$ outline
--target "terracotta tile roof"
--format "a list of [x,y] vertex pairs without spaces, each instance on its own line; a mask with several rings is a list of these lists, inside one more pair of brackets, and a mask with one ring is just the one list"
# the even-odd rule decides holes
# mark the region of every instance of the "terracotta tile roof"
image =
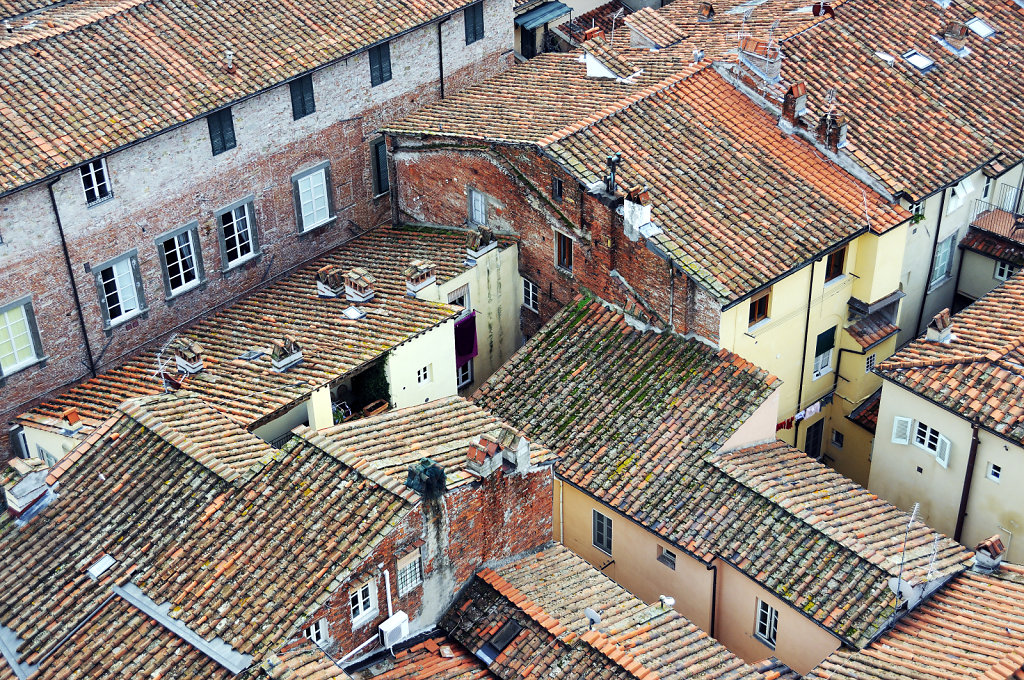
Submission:
[[[572,20],[570,27],[574,38],[582,42],[584,32],[592,27],[600,28],[610,40],[613,28],[627,32],[623,20],[624,16],[629,15],[632,10],[619,0],[612,0],[580,15]],[[622,12],[618,18],[613,20],[613,15]]]
[[[0,194],[187,121],[300,74],[352,54],[399,33],[458,10],[470,3],[459,0],[388,0],[369,4],[327,0],[298,4],[277,0],[262,2],[194,3],[183,0],[82,0],[72,3],[45,3],[32,0],[2,0],[1,16],[12,17],[37,9],[36,15],[11,20],[12,32],[0,32],[0,70],[5,74],[0,109],[0,146],[4,150],[0,173]],[[234,73],[227,73],[222,63],[224,49],[234,50]]]
[[[321,447],[342,460],[357,458],[400,484],[404,484],[409,466],[428,456],[446,472],[448,488],[479,479],[469,471],[467,454],[470,443],[484,435],[492,436],[499,442],[520,436],[517,432],[478,406],[460,397],[449,397],[320,430],[317,434],[327,441]],[[531,463],[535,465],[551,461],[554,457],[551,451],[535,443],[530,443]]]
[[998,208],[992,208],[980,211],[971,222],[972,227],[995,234],[1020,245],[1024,245],[1024,228],[1016,219],[1014,214]]
[[765,680],[801,680],[801,676],[774,657],[769,658],[754,664],[753,667],[764,676]]
[[648,7],[644,7],[627,18],[626,24],[632,29],[638,32],[661,48],[672,46],[685,39],[687,35],[673,22],[663,14],[659,13]]
[[879,365],[878,372],[884,377],[971,420],[976,420],[982,427],[1019,442],[1024,442],[1024,272],[1021,272],[952,318],[952,337],[949,343],[934,342],[921,337]]
[[[465,271],[465,233],[380,227],[353,240],[239,302],[188,327],[179,335],[203,346],[206,370],[184,380],[183,387],[242,428],[249,430],[282,414],[318,387],[334,381],[380,357],[403,342],[458,315],[456,307],[407,297],[402,268],[412,259],[429,259],[436,264],[438,280],[445,280]],[[61,413],[76,406],[86,426],[79,435],[83,437],[105,420],[123,400],[164,392],[157,370],[156,352],[149,350],[19,417],[26,426],[61,431]],[[333,264],[345,270],[364,266],[376,279],[375,298],[359,305],[367,310],[366,317],[353,322],[340,313],[352,304],[343,298],[318,298],[314,279],[318,268]],[[272,342],[284,336],[292,336],[302,348],[303,362],[281,374],[272,370],[269,351]],[[250,349],[263,353],[252,361],[240,358]],[[169,371],[174,373],[174,358],[165,356]]]
[[280,651],[269,654],[267,658],[253,675],[255,678],[277,680],[351,680],[351,677],[336,664],[321,650],[308,640],[303,640],[287,651]]
[[847,418],[873,434],[876,432],[881,396],[881,387],[853,410],[847,417]]
[[899,332],[899,327],[895,324],[888,320],[888,313],[881,311],[864,316],[845,329],[865,350],[875,346],[887,338]]
[[[97,633],[61,640],[112,594],[111,604],[128,599],[113,587],[131,589],[154,606],[169,607],[168,616],[209,643],[260,663],[268,652],[296,633],[297,625],[327,598],[412,506],[409,500],[307,442],[294,440],[248,480],[236,487],[124,413],[61,474],[58,499],[21,531],[0,537],[8,568],[0,576],[0,623],[18,634],[20,660],[32,664],[54,649],[69,665],[50,664],[42,677],[59,677],[68,668],[95,668],[95,676],[119,676],[117,663],[154,670],[166,659],[175,665],[194,659],[195,669],[208,667],[178,635],[155,634],[142,639],[135,634],[143,617],[110,608],[101,621],[91,623]],[[106,554],[116,561],[95,580],[84,573]],[[177,677],[218,677],[198,670]],[[112,650],[98,640],[111,640]]]
[[[702,561],[720,556],[853,646],[867,645],[892,612],[893,597],[887,582],[898,570],[907,515],[779,441],[733,453],[712,455],[773,389],[772,378],[728,352],[715,353],[694,342],[629,328],[622,317],[591,302],[581,301],[566,307],[480,389],[475,397],[481,404],[560,455],[556,470],[565,479]],[[913,528],[905,579],[924,580],[936,533],[922,526]],[[961,571],[970,555],[954,542],[941,538],[934,577]]]
[[[485,664],[460,644],[441,632],[437,632],[424,640],[395,653],[394,665],[392,669],[375,676],[373,680],[426,680],[430,679],[445,680],[496,680],[497,676],[491,673]],[[445,656],[442,647],[446,647],[451,656]]]
[[[563,546],[556,545],[497,570],[482,570],[441,621],[442,627],[449,631],[449,635],[476,654],[510,618],[524,628],[489,666],[489,671],[503,680],[518,677],[545,677],[555,669],[561,669],[557,676],[572,680],[589,678],[666,680],[671,679],[761,679],[759,674],[679,614],[658,604],[650,607]],[[604,610],[597,630],[590,630],[583,612],[586,607]]]
[[959,244],[961,248],[983,254],[996,259],[1006,261],[1018,267],[1024,266],[1024,244],[1020,244],[991,232],[971,226],[968,232]]
[[1024,661],[1024,566],[1004,564],[993,573],[965,572],[949,582],[896,624],[894,628],[865,649],[858,652],[838,651],[822,662],[807,678],[837,680],[887,680],[891,678],[913,678],[917,680],[946,680],[957,679],[1016,680],[1021,677]]

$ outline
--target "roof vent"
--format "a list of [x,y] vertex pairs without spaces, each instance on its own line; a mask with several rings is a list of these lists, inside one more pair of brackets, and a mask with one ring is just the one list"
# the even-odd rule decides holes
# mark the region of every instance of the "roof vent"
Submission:
[[480,226],[475,230],[468,233],[466,246],[467,256],[466,264],[470,266],[475,265],[477,260],[485,254],[495,249],[498,245],[492,230],[485,226]]
[[204,367],[203,353],[204,349],[200,344],[194,341],[185,339],[180,339],[173,348],[176,366],[179,372],[188,375],[196,374],[202,371]]
[[895,62],[895,58],[894,56],[884,52],[876,51],[875,55],[886,63],[890,67],[894,66]]
[[933,317],[927,326],[926,337],[928,341],[946,344],[950,343],[952,339],[952,325],[949,307],[945,308]]
[[605,34],[602,28],[595,26],[588,29],[584,32],[584,41],[588,41],[596,38],[605,39]]
[[80,431],[84,425],[79,414],[77,407],[71,407],[66,409],[62,413],[62,419],[65,431],[70,434]]
[[353,305],[348,307],[342,312],[345,317],[350,320],[358,320],[364,318],[366,315],[366,309],[359,307]]
[[698,21],[703,22],[709,22],[713,21],[715,11],[712,3],[705,1],[699,3],[697,17],[698,15]]
[[344,277],[344,287],[346,299],[352,302],[366,302],[373,299],[375,295],[374,286],[376,280],[365,268],[354,268]]
[[988,573],[994,571],[999,568],[1005,554],[1005,548],[999,535],[995,535],[978,544],[975,548],[975,562],[974,569],[983,573]]
[[968,30],[967,25],[959,21],[950,21],[945,26],[943,32],[943,36],[947,38],[965,38]]
[[101,558],[94,563],[87,571],[88,576],[93,580],[96,581],[118,561],[115,558],[108,554],[104,554]]
[[326,265],[317,270],[316,277],[316,281],[317,293],[319,297],[330,298],[334,298],[340,296],[345,289],[345,282],[341,268],[333,265]]
[[812,7],[812,13],[814,17],[825,16],[831,18],[835,18],[835,11],[827,0],[823,0],[820,2],[816,2]]
[[848,123],[844,115],[834,111],[830,111],[822,116],[819,121],[816,131],[816,135],[819,142],[825,146],[830,151],[835,152],[847,145],[847,139]]
[[436,463],[429,458],[423,458],[418,462],[409,467],[406,486],[419,494],[425,499],[438,499],[446,492],[446,480],[445,473]]
[[225,50],[223,57],[223,65],[224,69],[227,73],[234,74],[236,71],[233,61],[234,57],[234,53],[232,49],[229,48]]
[[407,295],[414,296],[418,292],[429,285],[436,282],[435,265],[428,260],[414,260],[402,271],[406,279]]
[[807,91],[805,83],[799,82],[790,86],[784,96],[782,110],[782,120],[792,125],[796,123],[797,118],[807,113]]
[[302,361],[303,357],[301,348],[297,342],[291,336],[286,336],[272,341],[271,354],[271,364],[274,371],[279,372],[283,372],[296,365]]

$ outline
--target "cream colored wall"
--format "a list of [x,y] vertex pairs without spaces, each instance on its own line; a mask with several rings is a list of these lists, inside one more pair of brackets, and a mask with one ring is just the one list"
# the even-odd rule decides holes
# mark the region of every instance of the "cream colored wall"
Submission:
[[780,390],[775,390],[757,409],[730,437],[722,446],[721,450],[727,451],[739,449],[761,443],[775,441],[775,428],[778,421],[779,401]]
[[[398,346],[388,354],[385,365],[385,372],[391,391],[391,400],[393,408],[404,408],[440,398],[457,395],[454,338],[454,320],[449,320]],[[417,370],[426,365],[431,365],[430,380],[424,384],[417,383]]]
[[[718,595],[715,632],[717,639],[731,651],[750,663],[774,656],[800,674],[806,674],[840,646],[840,640],[748,577],[723,561],[715,559],[718,569]],[[754,635],[760,598],[779,611],[776,644],[774,649],[763,643]]]
[[252,431],[254,435],[268,442],[272,441],[286,434],[299,425],[309,424],[309,407],[305,401],[290,410],[282,416]]
[[963,251],[963,257],[959,285],[959,291],[972,298],[978,299],[1003,283],[1003,282],[995,278],[995,268],[998,260],[986,256],[972,251]]
[[76,439],[45,430],[25,426],[23,431],[26,439],[27,450],[30,456],[43,459],[36,449],[40,446],[45,449],[58,460],[71,450],[80,442]]
[[[1007,549],[1006,560],[1018,564],[1024,561],[1024,503],[1021,499],[1021,491],[1024,487],[1024,447],[1011,443],[985,430],[980,430],[978,451],[967,509],[967,515],[962,537],[962,544],[972,548],[985,539],[995,534],[1000,534]],[[998,483],[986,477],[991,462],[1001,467],[1001,474]]]

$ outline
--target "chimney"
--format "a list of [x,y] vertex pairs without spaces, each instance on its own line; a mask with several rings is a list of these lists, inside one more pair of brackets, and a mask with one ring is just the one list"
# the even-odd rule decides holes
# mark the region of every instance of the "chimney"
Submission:
[[467,236],[466,257],[466,263],[469,267],[475,265],[477,260],[484,255],[497,247],[497,242],[491,229],[485,226],[479,226],[476,230],[469,232]]
[[807,92],[805,83],[799,82],[789,87],[784,97],[782,109],[782,119],[791,126],[796,124],[798,118],[807,112]]
[[604,39],[605,35],[604,31],[599,27],[595,26],[585,30],[584,35],[584,41],[588,41],[597,38]]
[[949,308],[946,308],[934,316],[927,326],[926,335],[926,339],[931,342],[946,344],[950,343],[952,339],[952,324]]
[[414,260],[403,270],[403,274],[406,278],[407,294],[414,297],[417,292],[436,281],[435,270],[435,265],[428,260]]
[[828,0],[822,0],[812,5],[812,13],[814,17],[825,16],[831,18],[835,18],[835,13],[834,8],[832,8]]
[[274,371],[279,372],[283,372],[296,365],[302,361],[303,357],[301,348],[294,338],[287,336],[272,341],[271,352],[271,364]]
[[232,49],[229,48],[225,50],[223,57],[223,67],[226,72],[230,74],[233,74],[237,71],[233,63],[234,53]]
[[366,302],[373,299],[375,295],[374,287],[375,279],[366,269],[358,267],[353,269],[344,276],[344,289],[346,300],[353,302]]
[[1001,537],[997,534],[979,543],[975,548],[975,561],[974,570],[983,573],[990,573],[998,569],[1002,561],[1005,554],[1005,548],[1001,540]]
[[65,430],[65,434],[73,434],[81,430],[84,425],[79,414],[77,407],[71,407],[64,410],[61,415],[62,419],[62,423]]
[[436,500],[442,497],[446,490],[446,479],[444,471],[433,461],[429,458],[423,458],[408,468],[408,474],[406,486],[422,496],[426,500]]
[[467,454],[468,464],[468,470],[484,478],[488,477],[501,466],[502,462],[501,452],[497,442],[478,436],[469,446]]
[[832,111],[825,114],[820,118],[816,131],[816,136],[819,142],[832,152],[836,152],[841,148],[846,147],[847,139],[848,122],[843,114]]
[[530,466],[530,444],[528,440],[511,430],[503,429],[501,441],[504,460],[513,465],[518,472],[524,472]]
[[623,206],[624,233],[632,241],[637,241],[641,235],[641,228],[651,223],[651,209],[649,192],[646,187],[637,185],[627,190]]
[[703,1],[698,5],[698,22],[712,22],[715,14],[715,11],[711,2]]
[[204,367],[203,353],[204,349],[199,343],[185,339],[180,341],[175,345],[174,352],[176,366],[179,372],[188,375],[196,374],[202,371]]
[[739,47],[740,51],[740,62],[747,72],[758,80],[771,85],[778,84],[781,80],[782,53],[777,43],[773,42],[771,44],[760,41],[748,36],[741,39]]
[[605,187],[607,192],[614,195],[616,191],[616,175],[618,166],[622,163],[621,152],[615,152],[606,158],[606,163],[609,169],[609,174],[605,180]]
[[318,296],[324,298],[334,298],[340,296],[344,289],[344,281],[341,268],[334,265],[325,265],[317,270],[315,281]]
[[956,39],[962,39],[966,37],[968,29],[965,23],[953,20],[947,23],[944,28],[942,37]]

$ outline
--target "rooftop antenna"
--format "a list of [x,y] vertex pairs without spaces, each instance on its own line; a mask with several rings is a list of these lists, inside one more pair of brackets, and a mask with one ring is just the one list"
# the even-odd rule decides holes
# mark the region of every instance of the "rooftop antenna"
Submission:
[[616,174],[617,168],[621,163],[621,152],[616,152],[608,156],[606,163],[608,166],[610,172],[605,181],[607,193],[614,194],[616,189]]
[[888,627],[893,626],[900,603],[901,594],[902,576],[906,560],[906,548],[910,532],[912,525],[916,519],[920,504],[915,502],[911,515],[907,523],[901,554],[900,568],[898,574],[896,585],[896,592],[897,602],[889,622]]
[[177,333],[173,333],[161,347],[157,354],[156,361],[156,367],[151,377],[159,377],[163,386],[164,393],[169,393],[171,389],[170,383],[166,377],[169,373],[166,369],[170,359],[166,359],[164,356],[167,352],[169,347],[177,338]]
[[933,540],[932,547],[926,579],[928,581],[932,581],[935,573],[935,565],[937,558],[939,538],[937,534]]
[[866,197],[866,192],[862,187],[862,195],[864,215],[869,231],[871,227],[870,217],[868,209],[868,205]]
[[778,18],[773,21],[768,31],[768,35],[766,51],[766,56],[768,56],[768,53],[771,49],[775,40],[774,35],[780,24],[780,19]]
[[611,27],[610,38],[609,43],[614,46],[614,39],[616,24],[616,20],[620,18],[624,15],[624,9],[625,8],[621,7],[612,15],[611,20],[612,20]]
[[751,18],[754,8],[752,7],[744,11],[740,30],[738,34],[738,38],[739,42],[742,42],[743,38],[751,36],[751,34],[747,27],[747,25]]

